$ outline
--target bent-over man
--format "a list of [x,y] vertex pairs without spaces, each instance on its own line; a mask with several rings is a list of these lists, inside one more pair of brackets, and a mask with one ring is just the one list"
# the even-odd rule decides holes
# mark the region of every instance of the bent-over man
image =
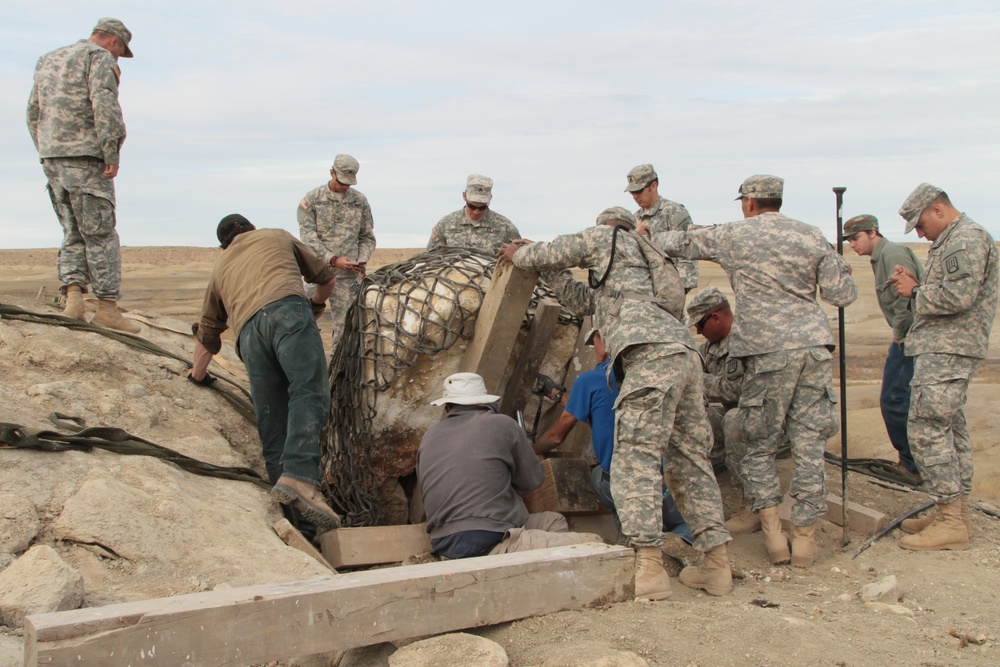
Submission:
[[[280,229],[256,229],[243,215],[231,214],[220,220],[216,234],[224,251],[214,266],[207,287],[197,332],[193,366],[188,377],[197,384],[210,384],[215,379],[206,372],[212,357],[221,350],[221,334],[231,326],[234,330],[237,353],[246,366],[267,473],[272,486],[271,496],[284,505],[291,505],[322,532],[339,528],[340,518],[329,508],[321,492],[320,433],[329,416],[330,396],[323,344],[314,318],[321,314],[335,283],[334,269],[288,232]],[[306,300],[301,279],[319,286],[312,300]]]

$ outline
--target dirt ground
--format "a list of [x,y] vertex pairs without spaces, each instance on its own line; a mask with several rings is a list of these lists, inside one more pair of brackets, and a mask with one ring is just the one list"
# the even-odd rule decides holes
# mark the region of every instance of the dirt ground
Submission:
[[[621,603],[598,609],[562,613],[474,630],[504,646],[514,666],[598,665],[602,654],[612,649],[634,652],[652,666],[679,665],[997,665],[1000,659],[1000,519],[974,511],[972,548],[959,552],[923,553],[900,550],[896,530],[853,559],[864,538],[852,532],[843,546],[841,527],[821,521],[819,560],[808,570],[768,564],[759,534],[736,537],[729,552],[739,576],[733,595],[715,599],[673,582],[673,599],[656,603]],[[859,301],[846,310],[849,456],[894,458],[878,412],[878,384],[890,332],[876,306],[869,262],[845,250],[859,285]],[[197,406],[181,394],[157,404],[160,396],[187,389],[176,377],[176,362],[161,363],[151,371],[132,368],[151,395],[129,385],[120,396],[107,389],[93,404],[79,398],[80,406],[99,418],[133,409],[112,404],[132,398],[145,404],[137,434],[195,455],[215,437],[252,442],[252,434],[230,417],[212,417],[229,409],[225,405]],[[20,340],[47,335],[40,325],[0,324],[0,363],[0,421],[26,422],[61,395],[51,387],[59,382],[114,383],[118,354],[110,342],[84,360],[65,352],[62,368],[23,351]],[[196,320],[206,280],[219,249],[155,247],[123,249],[125,308],[180,329]],[[1000,343],[995,333],[988,357],[970,391],[967,412],[976,457],[975,504],[996,511],[1000,492],[1000,416],[994,408],[1000,395]],[[223,570],[205,573],[190,565],[174,578],[167,568],[111,573],[88,560],[81,560],[91,604],[205,590],[233,578]],[[56,250],[0,250],[0,301],[39,311],[54,312]],[[869,477],[850,475],[849,498],[894,517],[928,500],[922,493],[877,486]],[[897,576],[903,594],[895,609],[866,606],[857,595],[861,587],[890,575]],[[20,633],[0,630],[0,664],[18,664]],[[183,352],[193,345],[178,335],[144,326],[142,334]],[[39,481],[4,477],[4,454],[0,454],[0,478],[5,492],[16,493],[21,486],[43,495]],[[713,265],[701,263],[701,286],[714,285],[730,292],[723,272]],[[409,257],[415,250],[378,250],[369,267],[374,268]],[[227,452],[225,465],[254,465],[252,444]],[[725,473],[719,478],[728,512],[735,511],[737,500]],[[841,482],[838,469],[828,465],[828,489],[839,494]],[[57,515],[65,498],[52,490],[51,512]],[[55,533],[46,528],[37,539],[50,544]],[[179,446],[168,438],[190,431]],[[791,462],[781,462],[786,484]],[[36,389],[47,372],[46,390]],[[248,508],[258,500],[240,497]],[[926,245],[913,246],[923,258]],[[307,566],[292,571],[307,577]],[[839,452],[839,437],[829,445]],[[681,567],[671,560],[674,576]]]

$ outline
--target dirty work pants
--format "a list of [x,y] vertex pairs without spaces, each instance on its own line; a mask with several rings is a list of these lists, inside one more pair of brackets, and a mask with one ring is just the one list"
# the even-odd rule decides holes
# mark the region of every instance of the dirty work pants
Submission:
[[922,488],[937,504],[948,504],[972,492],[973,456],[964,410],[968,386],[982,360],[974,358],[948,354],[930,353],[916,356],[909,413],[908,432],[911,449],[919,471],[924,481]]
[[742,392],[731,426],[743,433],[738,440],[747,452],[737,452],[743,477],[749,488],[754,512],[780,504],[782,496],[776,465],[776,453],[787,436],[795,466],[789,494],[795,499],[791,519],[796,526],[812,526],[827,511],[824,462],[825,441],[839,431],[839,420],[836,413],[836,397],[832,385],[832,357],[825,347],[817,346],[747,357]]
[[73,158],[46,158],[41,162],[48,181],[47,188],[53,208],[63,229],[63,238],[58,257],[58,274],[63,294],[67,286],[77,284],[86,291],[86,286],[92,286],[93,292],[100,300],[121,300],[121,272],[120,241],[116,230],[114,181],[102,178],[104,162],[96,158],[77,157]]
[[724,526],[720,491],[708,458],[711,445],[711,431],[706,417],[703,393],[703,374],[700,357],[697,352],[679,344],[662,343],[635,345],[625,349],[619,356],[624,374],[615,409],[615,443],[611,469],[611,488],[625,537],[632,547],[662,546],[667,538],[663,530],[662,487],[664,481],[693,534],[695,547],[703,553],[729,541],[731,537]]
[[308,303],[301,296],[289,296],[266,305],[251,318],[239,335],[239,350],[247,369],[267,473],[272,484],[283,475],[318,485],[321,479],[320,466],[320,433],[329,416],[330,395],[323,344]]

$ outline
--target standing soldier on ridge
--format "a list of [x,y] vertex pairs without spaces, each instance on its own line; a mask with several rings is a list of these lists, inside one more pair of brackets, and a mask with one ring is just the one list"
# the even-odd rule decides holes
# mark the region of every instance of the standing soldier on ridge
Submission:
[[119,152],[127,133],[118,99],[119,72],[117,59],[134,57],[129,45],[133,34],[115,18],[101,18],[90,37],[42,56],[37,63],[27,111],[28,126],[48,181],[47,190],[64,233],[58,260],[58,277],[62,284],[60,290],[66,297],[65,316],[85,321],[83,295],[88,283],[99,300],[98,310],[91,324],[137,334],[141,327],[122,316],[116,304],[122,298],[120,241],[116,229],[114,180],[119,170]]
[[329,300],[333,324],[331,353],[335,350],[343,333],[345,316],[350,305],[357,296],[360,280],[366,274],[366,264],[376,247],[371,210],[367,198],[351,186],[357,184],[358,161],[350,155],[341,154],[336,156],[330,172],[331,178],[327,183],[312,190],[301,200],[297,213],[300,239],[322,259],[336,269],[336,285]]
[[[643,164],[632,169],[627,176],[628,183],[626,191],[631,194],[635,202],[640,208],[635,214],[639,231],[643,233],[653,233],[672,231],[686,231],[693,228],[693,223],[690,215],[684,206],[660,196],[658,192],[658,177],[652,164]],[[698,264],[694,261],[678,259],[676,266],[686,293],[697,287],[698,281]]]
[[896,266],[901,266],[913,273],[920,282],[923,278],[923,271],[912,249],[884,238],[879,232],[878,219],[872,215],[859,215],[848,220],[843,226],[843,236],[858,255],[871,257],[871,265],[875,275],[876,296],[882,313],[892,329],[892,339],[884,366],[880,396],[881,412],[890,441],[898,453],[900,468],[911,475],[919,477],[907,438],[907,420],[910,402],[910,382],[913,376],[914,362],[912,356],[906,356],[903,351],[903,341],[913,321],[913,312],[910,306],[910,299],[897,295],[894,286],[886,282],[892,277]]
[[971,532],[969,502],[975,465],[964,410],[969,383],[986,354],[998,298],[998,251],[992,237],[979,225],[954,207],[944,190],[923,182],[906,199],[898,213],[907,221],[906,232],[916,229],[918,236],[933,241],[925,266],[923,282],[902,266],[897,266],[890,281],[899,296],[910,298],[915,317],[903,345],[906,355],[915,357],[908,425],[909,442],[926,490],[937,505],[937,511],[924,518],[903,521],[902,529],[909,534],[898,541],[901,548],[917,550],[968,549]]
[[[742,182],[738,197],[745,220],[709,228],[654,234],[654,239],[669,255],[714,261],[726,271],[735,293],[735,319],[729,338],[729,356],[744,360],[745,368],[741,394],[732,426],[745,436],[734,440],[744,443],[748,451],[735,453],[752,496],[753,510],[758,513],[771,563],[808,567],[816,557],[815,525],[826,511],[824,456],[826,440],[839,431],[832,377],[833,336],[828,319],[816,300],[817,288],[823,301],[842,308],[856,300],[857,291],[846,261],[834,251],[818,229],[780,214],[784,180],[770,175],[754,175]],[[787,434],[795,464],[790,493],[795,500],[791,517],[795,526],[791,549],[777,513],[782,494],[774,457]]]

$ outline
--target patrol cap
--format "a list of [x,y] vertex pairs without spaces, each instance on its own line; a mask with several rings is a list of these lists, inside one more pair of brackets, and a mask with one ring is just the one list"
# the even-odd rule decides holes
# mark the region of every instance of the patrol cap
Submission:
[[752,199],[781,199],[783,195],[783,179],[772,175],[762,174],[751,176],[744,180],[739,189],[739,194],[736,200],[745,198]]
[[357,160],[351,156],[346,154],[338,154],[335,158],[332,169],[335,173],[336,179],[341,183],[347,185],[357,185],[357,173],[359,169],[359,164]]
[[648,186],[651,182],[658,179],[656,172],[651,164],[643,164],[634,168],[628,173],[627,178],[628,184],[624,192],[637,192],[642,190]]
[[106,17],[100,19],[94,29],[95,32],[99,30],[113,35],[119,39],[124,46],[124,52],[122,57],[128,58],[132,58],[133,54],[129,46],[130,42],[132,38],[132,34],[120,20],[114,18]]
[[612,207],[606,209],[597,216],[596,223],[599,226],[612,221],[619,221],[627,223],[631,228],[635,228],[636,224],[636,220],[633,214],[623,207]]
[[917,186],[909,195],[904,202],[899,210],[899,215],[907,221],[905,233],[911,232],[916,226],[923,211],[939,196],[944,192],[942,189],[925,182]]
[[468,177],[465,193],[467,201],[472,203],[489,205],[492,198],[493,179],[481,175],[473,174]]
[[716,309],[723,304],[729,304],[728,300],[718,287],[710,286],[697,291],[691,298],[686,310],[688,317],[687,326],[694,326],[706,315]]
[[851,218],[844,224],[843,231],[843,236],[845,240],[850,238],[862,231],[879,231],[878,219],[873,215],[867,214],[863,214]]
[[239,214],[230,214],[222,218],[217,227],[217,237],[223,249],[227,248],[238,234],[256,229],[248,219]]

